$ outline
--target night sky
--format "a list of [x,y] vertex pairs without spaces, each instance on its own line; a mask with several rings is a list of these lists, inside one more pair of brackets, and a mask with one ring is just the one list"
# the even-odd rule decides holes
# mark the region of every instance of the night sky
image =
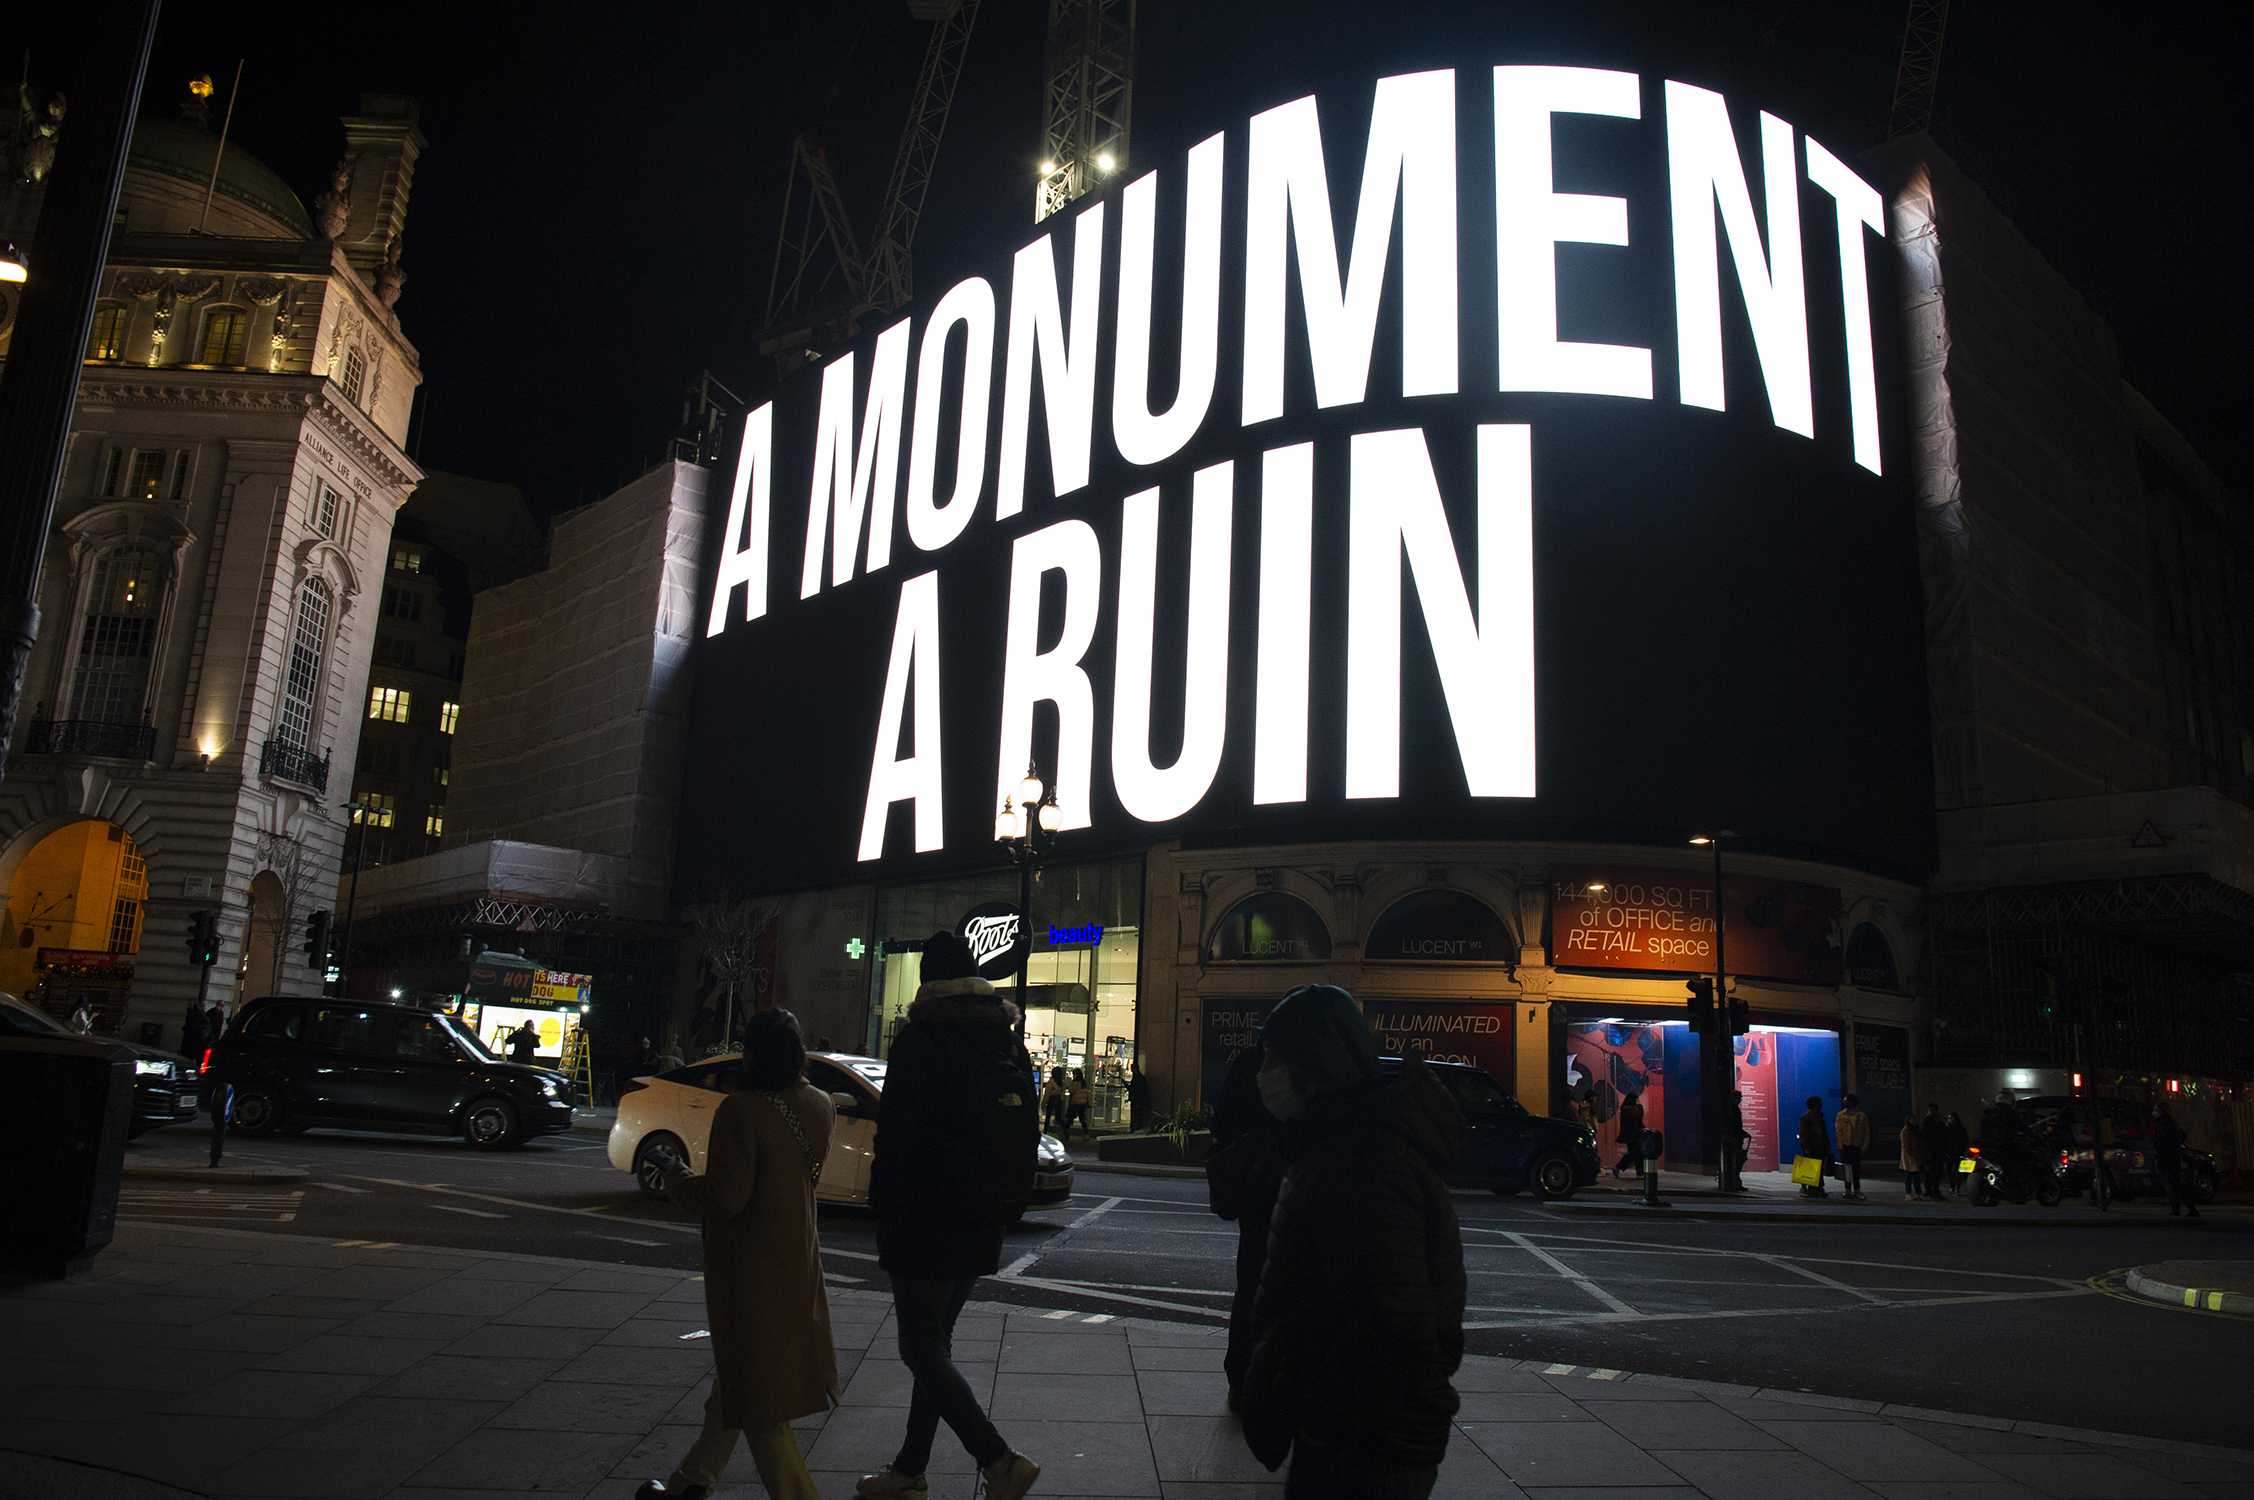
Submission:
[[[827,143],[862,233],[869,231],[928,32],[898,0],[617,6],[411,4],[345,7],[169,0],[150,72],[143,112],[173,114],[190,77],[210,72],[223,98],[238,57],[246,61],[233,135],[311,200],[343,146],[338,120],[365,90],[415,93],[430,144],[417,172],[404,249],[409,282],[398,312],[422,354],[426,401],[414,440],[424,465],[518,484],[544,516],[602,496],[664,454],[684,386],[708,369],[746,396],[762,395],[773,376],[752,345],[763,320],[789,137],[803,128]],[[1957,0],[1944,53],[1935,135],[2117,331],[2128,373],[2242,494],[2250,477],[2247,279],[2234,264],[2250,228],[2242,176],[2249,96],[2230,8]],[[1469,34],[1522,60],[1638,65],[1755,97],[1836,146],[1860,150],[1885,135],[1905,7],[1899,0],[1695,5],[1356,5],[1314,27],[1308,5],[1142,0],[1136,154],[1149,167],[1190,143],[1168,128],[1170,100],[1241,96],[1246,113],[1302,92],[1369,42],[1429,33],[1439,55],[1460,62]],[[1037,0],[984,0],[918,245],[918,288],[925,296],[1030,235],[1046,7]],[[70,6],[24,4],[0,11],[0,56],[65,87],[76,42]]]

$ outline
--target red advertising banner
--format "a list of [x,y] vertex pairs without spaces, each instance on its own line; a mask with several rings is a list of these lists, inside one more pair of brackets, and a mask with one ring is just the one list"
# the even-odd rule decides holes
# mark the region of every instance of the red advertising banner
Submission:
[[[1559,865],[1552,872],[1551,959],[1559,967],[1712,972],[1715,966],[1715,900],[1711,874],[1701,871],[1591,865]],[[1838,888],[1747,874],[1725,873],[1722,885],[1726,969],[1732,974],[1827,985],[1839,984],[1843,971],[1842,901]]]
[[1511,1006],[1363,998],[1364,1012],[1384,1055],[1418,1056],[1428,1061],[1460,1063],[1481,1068],[1507,1093],[1515,1093],[1515,1035]]

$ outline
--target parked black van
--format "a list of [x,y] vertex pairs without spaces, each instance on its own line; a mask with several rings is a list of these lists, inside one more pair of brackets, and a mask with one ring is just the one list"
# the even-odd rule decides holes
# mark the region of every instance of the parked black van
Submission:
[[214,1096],[231,1084],[235,1091],[231,1129],[247,1135],[294,1133],[321,1126],[427,1134],[460,1133],[472,1146],[501,1150],[534,1135],[570,1130],[573,1116],[570,1081],[559,1072],[503,1061],[454,1018],[409,1006],[326,998],[266,997],[251,1001],[233,1019],[213,1054],[204,1084]]

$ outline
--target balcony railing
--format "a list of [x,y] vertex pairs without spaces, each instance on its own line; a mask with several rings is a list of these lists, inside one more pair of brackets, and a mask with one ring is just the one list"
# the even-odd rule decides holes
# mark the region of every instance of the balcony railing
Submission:
[[156,732],[149,723],[132,724],[80,719],[56,720],[36,716],[30,722],[25,751],[31,754],[82,755],[147,761],[153,758]]
[[331,757],[325,752],[317,758],[308,750],[282,741],[270,739],[263,744],[260,766],[261,774],[296,783],[322,793],[327,791]]

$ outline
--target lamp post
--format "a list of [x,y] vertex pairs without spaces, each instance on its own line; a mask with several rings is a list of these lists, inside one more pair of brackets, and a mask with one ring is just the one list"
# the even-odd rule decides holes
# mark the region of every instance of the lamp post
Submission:
[[1711,835],[1695,835],[1688,841],[1695,846],[1710,846],[1713,854],[1713,906],[1715,929],[1715,958],[1712,1020],[1701,1038],[1702,1094],[1707,1101],[1702,1110],[1702,1128],[1708,1138],[1717,1141],[1718,1188],[1725,1192],[1745,1191],[1738,1168],[1736,1142],[1721,1140],[1728,1107],[1724,1095],[1734,1090],[1734,1033],[1727,981],[1722,869],[1722,844],[1740,836],[1734,831],[1725,829]]
[[357,827],[357,836],[355,840],[352,879],[350,886],[339,968],[339,997],[348,994],[350,965],[359,874],[363,862],[366,830],[375,809],[352,801],[346,805]]
[[1054,845],[1062,817],[1053,788],[1043,780],[1030,760],[1026,775],[1002,805],[995,822],[995,840],[1003,843],[1019,875],[1018,988],[1019,1014],[1016,1031],[1021,1045],[1024,1039],[1031,945],[1030,907],[1033,881],[1041,862]]

